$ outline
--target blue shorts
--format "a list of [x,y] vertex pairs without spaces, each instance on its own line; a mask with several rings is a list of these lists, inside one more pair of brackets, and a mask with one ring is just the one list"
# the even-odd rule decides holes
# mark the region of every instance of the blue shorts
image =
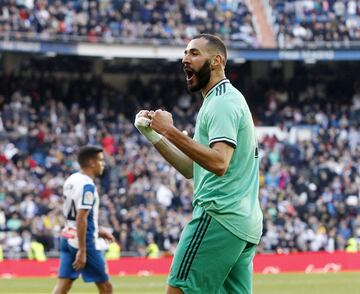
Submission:
[[58,278],[71,279],[73,280],[78,278],[81,273],[84,282],[91,282],[100,283],[108,281],[109,277],[107,273],[107,269],[103,253],[101,251],[94,249],[87,249],[87,261],[85,267],[79,271],[75,271],[72,265],[76,257],[77,249],[68,244],[67,240],[61,237],[60,250],[60,265]]

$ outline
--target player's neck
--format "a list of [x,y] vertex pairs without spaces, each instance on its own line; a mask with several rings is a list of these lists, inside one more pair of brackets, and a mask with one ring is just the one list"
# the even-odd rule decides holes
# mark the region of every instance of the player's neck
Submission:
[[204,99],[208,92],[211,88],[222,80],[226,78],[225,75],[225,74],[223,71],[218,73],[213,73],[211,76],[209,81],[206,86],[201,89],[202,96]]
[[88,176],[93,180],[95,179],[95,175],[92,171],[92,170],[85,168],[81,168],[80,172],[83,174],[87,175]]

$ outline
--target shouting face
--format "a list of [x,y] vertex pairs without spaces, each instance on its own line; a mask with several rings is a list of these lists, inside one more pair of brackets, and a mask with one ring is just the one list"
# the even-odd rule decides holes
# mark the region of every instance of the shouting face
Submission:
[[195,39],[190,42],[185,50],[183,59],[182,61],[186,79],[188,89],[193,92],[198,91],[204,88],[208,84],[211,77],[211,73],[210,56],[207,49],[207,40],[200,38],[199,39]]

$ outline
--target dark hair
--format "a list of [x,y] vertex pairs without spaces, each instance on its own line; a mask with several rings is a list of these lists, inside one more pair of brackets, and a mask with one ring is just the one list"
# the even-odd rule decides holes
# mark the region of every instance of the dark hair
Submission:
[[194,39],[198,39],[203,38],[207,40],[209,45],[211,46],[215,49],[219,51],[223,56],[225,60],[224,61],[225,65],[227,61],[227,50],[225,45],[223,41],[218,37],[214,35],[208,34],[200,34],[192,38]]
[[81,168],[82,167],[86,167],[90,159],[95,159],[98,153],[103,152],[103,149],[99,147],[93,146],[84,146],[80,148],[77,156],[77,160]]

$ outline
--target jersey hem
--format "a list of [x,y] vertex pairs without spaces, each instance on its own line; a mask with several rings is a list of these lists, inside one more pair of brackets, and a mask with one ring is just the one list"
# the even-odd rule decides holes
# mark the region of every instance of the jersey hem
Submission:
[[257,245],[258,244],[260,243],[261,236],[258,238],[252,237],[246,234],[236,231],[229,223],[225,223],[218,219],[216,214],[211,212],[206,211],[207,213],[222,225],[225,229],[229,231],[234,235],[239,238],[246,241]]

